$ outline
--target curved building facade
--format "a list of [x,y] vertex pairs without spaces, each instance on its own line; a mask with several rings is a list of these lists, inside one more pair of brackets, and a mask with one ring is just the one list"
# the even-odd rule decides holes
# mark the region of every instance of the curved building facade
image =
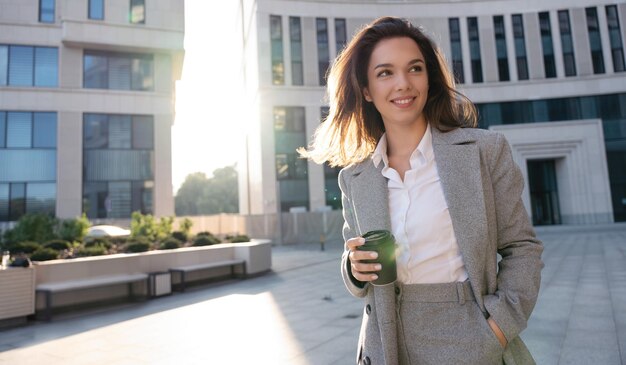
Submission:
[[426,30],[443,50],[460,88],[477,106],[480,117],[479,127],[497,130],[506,135],[525,178],[524,202],[535,224],[592,224],[626,220],[626,71],[624,51],[626,44],[626,4],[622,1],[517,1],[321,1],[259,0],[243,2],[244,46],[248,61],[245,67],[248,91],[254,107],[251,132],[248,138],[248,152],[240,166],[240,199],[240,213],[258,214],[295,209],[315,211],[340,208],[340,193],[336,183],[337,170],[298,159],[294,148],[306,145],[328,109],[325,99],[324,76],[333,59],[356,31],[377,17],[387,15],[405,17]]

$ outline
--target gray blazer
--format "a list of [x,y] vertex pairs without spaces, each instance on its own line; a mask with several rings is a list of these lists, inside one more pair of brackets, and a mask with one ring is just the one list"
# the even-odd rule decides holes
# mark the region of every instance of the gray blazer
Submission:
[[[538,296],[540,280],[542,244],[536,237],[521,198],[524,182],[519,168],[513,161],[509,145],[503,136],[494,132],[478,129],[456,129],[444,134],[432,127],[433,147],[440,178],[456,236],[474,295],[481,310],[491,316],[499,326],[509,342],[503,356],[505,364],[534,364],[532,357],[518,335],[525,328]],[[387,180],[381,173],[384,163],[376,168],[370,158],[360,163],[344,168],[339,175],[339,183],[342,191],[344,223],[343,234],[345,240],[374,230],[391,228],[388,200]],[[380,348],[373,351],[381,357],[372,364],[394,365],[398,363],[396,328],[396,305],[393,285],[377,286],[357,281],[351,274],[348,253],[345,249],[342,259],[342,275],[348,291],[356,297],[365,297],[366,301],[374,303],[376,316],[364,316],[357,355],[357,362],[363,347],[363,337],[380,336]],[[366,323],[369,317],[376,318],[376,323]],[[502,258],[498,264],[496,251]]]

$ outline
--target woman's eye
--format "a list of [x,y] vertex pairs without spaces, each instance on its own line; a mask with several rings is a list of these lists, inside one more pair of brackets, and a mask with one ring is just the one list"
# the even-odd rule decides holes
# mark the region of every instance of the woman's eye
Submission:
[[410,71],[413,72],[419,72],[423,70],[423,68],[420,64],[420,66],[415,66],[411,67]]
[[387,76],[391,74],[390,73],[388,70],[384,70],[380,72],[376,75],[379,77]]

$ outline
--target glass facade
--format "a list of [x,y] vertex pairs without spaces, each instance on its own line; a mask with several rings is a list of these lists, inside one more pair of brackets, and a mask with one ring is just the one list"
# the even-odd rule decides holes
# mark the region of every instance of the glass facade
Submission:
[[452,61],[452,69],[457,83],[464,83],[464,77],[463,62],[459,20],[458,18],[449,18],[449,27],[451,47]]
[[478,21],[476,17],[469,17],[467,19],[470,54],[471,59],[472,81],[474,83],[479,83],[483,82],[482,61],[481,63],[480,44],[478,26]]
[[492,125],[526,123],[587,119],[598,118],[602,120],[604,134],[608,168],[615,221],[626,221],[626,93],[616,94],[535,100],[529,100],[510,102],[476,104],[479,114],[479,127],[486,128]]
[[48,23],[54,23],[55,19],[55,0],[39,0],[39,22]]
[[[329,166],[326,162],[323,166],[324,176],[325,186],[324,184],[325,200],[325,204],[330,207],[334,210],[341,210],[342,208],[341,191],[338,184],[338,175],[341,168],[336,167],[334,168]],[[321,118],[321,122],[324,122],[329,113],[329,106],[324,106],[320,108]]]
[[616,5],[608,5],[606,8],[606,13],[609,33],[609,37],[611,48],[611,52],[614,69],[615,72],[622,72],[626,70],[625,66],[624,56],[619,18],[619,17]]
[[56,204],[56,169],[57,113],[48,112],[0,111],[0,177],[0,221],[13,221],[17,220],[26,213],[41,213],[54,215]]
[[272,83],[274,85],[284,85],[284,62],[282,32],[282,16],[270,15],[270,31],[271,53]]
[[274,127],[275,149],[276,176],[279,186],[281,211],[288,211],[292,207],[309,207],[308,161],[299,157],[295,149],[307,146],[306,130],[305,127],[305,109],[302,107],[274,107]]
[[83,114],[83,210],[89,218],[128,218],[134,210],[146,214],[153,212],[154,164],[154,124],[152,116],[136,115]]
[[569,14],[568,10],[559,10],[558,14],[560,33],[562,48],[565,76],[576,76],[576,67],[574,49],[570,21]]
[[550,17],[548,12],[540,12],[539,15],[539,22],[542,46],[543,56],[544,69],[546,78],[556,78],[556,69],[552,36],[551,26],[550,21]]
[[90,51],[85,50],[83,60],[84,74],[83,83],[85,88],[126,90],[145,91],[152,91],[154,87],[154,67],[153,56],[149,54],[136,54]]
[[99,20],[103,20],[104,18],[104,0],[89,0],[88,7],[88,18],[90,19]]
[[524,31],[523,18],[521,14],[513,14],[512,18],[514,41],[515,45],[516,61],[518,76],[518,80],[528,80],[529,78],[528,66],[526,52]]
[[590,7],[585,9],[586,12],[587,26],[589,37],[590,47],[594,74],[600,74],[605,73],[604,59],[603,59],[601,38],[598,20],[597,11],[596,7]]
[[343,18],[335,18],[335,35],[336,53],[339,54],[347,44],[347,39],[346,20]]
[[129,19],[130,23],[135,24],[145,24],[145,0],[130,0],[130,6]]
[[289,17],[290,35],[291,66],[292,70],[292,85],[304,85],[303,74],[303,68],[302,45],[301,22],[300,17]]
[[326,18],[316,18],[317,47],[318,53],[318,63],[319,85],[326,86],[326,74],[330,65],[329,41],[328,40],[328,26]]
[[6,85],[24,87],[58,87],[58,48],[54,47],[39,47],[16,45],[4,45],[0,44],[0,86]]
[[510,79],[508,61],[504,20],[504,16],[493,16],[494,25],[494,29],[496,45],[496,51],[499,77],[499,81],[509,81]]

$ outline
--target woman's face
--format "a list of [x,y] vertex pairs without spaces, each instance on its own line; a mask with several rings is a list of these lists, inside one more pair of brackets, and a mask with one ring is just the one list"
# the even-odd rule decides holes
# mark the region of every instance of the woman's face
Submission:
[[407,37],[398,37],[381,40],[375,47],[370,58],[367,71],[368,86],[363,89],[363,94],[366,100],[373,103],[382,116],[386,129],[422,123],[426,123],[423,113],[428,93],[428,78],[424,56],[415,41]]

